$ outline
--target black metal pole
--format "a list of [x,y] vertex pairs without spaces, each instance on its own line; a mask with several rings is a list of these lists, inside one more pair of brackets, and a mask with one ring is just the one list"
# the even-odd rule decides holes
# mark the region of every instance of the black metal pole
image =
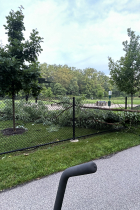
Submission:
[[125,109],[127,109],[127,97],[125,97]]
[[87,163],[86,163],[71,167],[67,169],[62,173],[59,184],[57,193],[55,202],[54,207],[54,209],[52,210],[61,210],[62,204],[67,182],[69,177],[77,176],[82,175],[94,173],[97,171],[97,165],[92,161]]
[[73,140],[75,140],[75,97],[73,97]]

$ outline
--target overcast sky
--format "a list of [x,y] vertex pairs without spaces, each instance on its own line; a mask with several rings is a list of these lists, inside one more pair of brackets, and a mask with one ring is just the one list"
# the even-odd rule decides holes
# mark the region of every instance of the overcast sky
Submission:
[[127,34],[127,28],[131,28],[135,33],[140,35],[140,0],[124,0],[120,1],[112,0],[0,0],[0,39],[5,46],[7,39],[3,25],[6,24],[6,17],[12,8],[16,12],[21,4],[24,8],[23,13],[25,15],[24,22],[26,30],[25,37],[27,40],[31,31],[36,28],[39,32],[39,35],[44,38],[44,42],[42,44],[43,51],[39,57],[39,62],[42,63],[67,65],[73,67],[84,69],[89,67],[94,68],[98,71],[102,71],[107,75],[109,75],[108,62],[108,56],[112,57],[115,61],[124,55],[122,41],[129,40]]

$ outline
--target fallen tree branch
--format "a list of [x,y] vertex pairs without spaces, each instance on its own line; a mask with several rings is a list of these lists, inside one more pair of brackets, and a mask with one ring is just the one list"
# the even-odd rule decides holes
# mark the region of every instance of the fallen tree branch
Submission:
[[[74,106],[69,106],[71,107],[68,107],[65,109],[55,117],[56,120],[63,112],[64,112],[69,109],[73,107]],[[54,119],[54,118],[53,118],[53,119]]]

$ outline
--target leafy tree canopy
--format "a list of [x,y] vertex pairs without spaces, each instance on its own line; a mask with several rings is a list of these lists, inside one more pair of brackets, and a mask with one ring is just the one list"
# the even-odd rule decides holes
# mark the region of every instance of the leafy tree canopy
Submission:
[[69,67],[66,65],[59,65],[53,64],[55,65],[50,65],[46,63],[44,63],[40,65],[42,77],[44,77],[48,82],[52,82],[47,86],[51,86],[53,94],[55,95],[56,93],[56,88],[54,88],[56,83],[60,83],[62,87],[66,89],[66,94],[69,95],[73,95],[86,94],[87,97],[98,97],[98,91],[102,91],[106,97],[106,94],[108,97],[108,91],[111,90],[112,86],[109,81],[109,77],[104,74],[104,73],[99,71],[99,73],[96,69],[92,68],[88,68],[81,70],[82,69],[77,69],[73,67]]
[[13,111],[13,127],[15,132],[15,104],[14,99],[16,94],[22,89],[26,94],[32,93],[35,98],[40,92],[41,88],[38,82],[38,77],[40,76],[40,72],[39,63],[37,58],[39,54],[42,51],[40,43],[44,39],[38,36],[38,32],[35,28],[30,35],[29,40],[25,40],[23,32],[25,31],[24,22],[23,23],[24,16],[22,12],[22,5],[17,12],[11,10],[9,14],[6,18],[8,23],[4,25],[8,38],[8,44],[5,46],[0,45],[0,96],[8,95],[12,97]]
[[107,58],[109,59],[109,66],[112,84],[115,84],[121,92],[122,90],[128,94],[131,94],[131,108],[133,105],[133,94],[135,94],[139,89],[140,91],[140,83],[139,85],[140,79],[140,47],[139,40],[140,36],[136,36],[134,31],[132,31],[129,27],[127,30],[128,34],[129,39],[130,37],[130,42],[126,41],[125,41],[122,43],[124,47],[123,49],[125,52],[125,56],[120,58],[120,60],[117,60],[115,63],[111,57]]
[[15,12],[12,9],[7,17],[6,16],[7,21],[7,25],[4,25],[5,29],[6,29],[6,33],[8,36],[8,43],[5,47],[0,46],[0,95],[5,96],[3,95],[8,95],[13,96],[21,90],[23,89],[26,92],[28,92],[34,88],[38,91],[40,88],[38,84],[37,85],[37,80],[40,75],[39,64],[37,60],[37,57],[42,50],[40,44],[42,41],[44,39],[38,36],[38,32],[37,30],[33,30],[30,36],[30,39],[26,41],[25,40],[24,36],[23,31],[25,31],[24,22],[23,23],[24,16],[22,12],[22,9],[20,8],[21,9]]

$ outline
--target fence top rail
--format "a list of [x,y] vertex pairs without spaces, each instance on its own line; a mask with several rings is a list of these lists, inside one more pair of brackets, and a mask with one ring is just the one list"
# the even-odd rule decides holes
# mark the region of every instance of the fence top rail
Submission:
[[132,112],[136,112],[140,113],[140,110],[136,110],[126,109],[121,109],[109,108],[95,107],[83,106],[79,106],[82,108],[95,109],[107,110],[114,111],[119,111]]

